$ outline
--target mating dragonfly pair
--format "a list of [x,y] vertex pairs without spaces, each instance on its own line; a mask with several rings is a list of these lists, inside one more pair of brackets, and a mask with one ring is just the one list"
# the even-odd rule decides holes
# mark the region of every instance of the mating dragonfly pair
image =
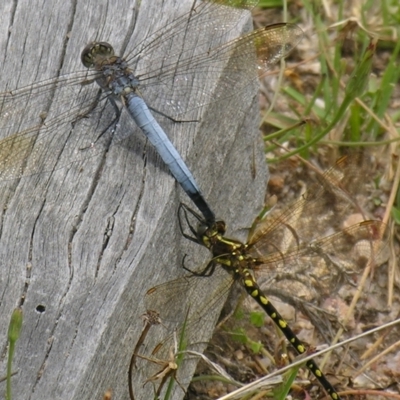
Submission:
[[[219,263],[234,276],[224,290],[238,279],[248,292],[280,326],[299,353],[304,353],[305,349],[257,286],[251,274],[267,264],[271,271],[280,271],[285,266],[299,267],[298,255],[308,256],[331,251],[348,235],[365,236],[369,242],[376,240],[377,222],[365,223],[342,233],[334,240],[316,241],[311,248],[300,244],[304,239],[302,232],[293,229],[291,218],[299,218],[299,211],[285,214],[289,216],[274,220],[272,227],[256,231],[246,244],[225,238],[225,225],[215,219],[214,213],[204,198],[189,169],[149,110],[144,101],[148,92],[156,91],[160,100],[160,114],[178,123],[197,120],[197,112],[202,106],[228,98],[234,99],[239,109],[249,85],[258,79],[260,72],[265,71],[294,48],[303,35],[301,29],[292,24],[278,24],[254,31],[228,43],[219,42],[220,36],[234,27],[243,15],[243,8],[251,9],[258,1],[211,0],[195,2],[189,12],[146,39],[123,58],[117,57],[109,44],[101,42],[89,45],[82,53],[82,63],[92,70],[65,75],[32,85],[0,94],[0,129],[4,137],[0,143],[0,180],[8,180],[53,170],[90,157],[106,149],[110,142],[118,142],[131,134],[116,126],[120,112],[116,101],[123,104],[132,118],[147,136],[182,187],[203,214],[204,219],[192,212],[202,226],[201,234],[193,226],[191,239],[209,248],[214,257],[207,271],[215,278],[214,266]],[[101,115],[105,100],[110,102],[116,114],[116,120],[100,126],[96,137],[81,137],[71,140],[71,131],[76,125]],[[286,230],[295,246],[293,252],[277,251],[278,242],[268,242],[272,231],[275,241],[284,238],[277,234],[279,229]],[[204,83],[211,75],[220,77],[222,91],[218,97],[210,99],[211,89],[204,89]],[[316,365],[308,363],[309,367],[334,399],[339,397]],[[67,111],[55,114],[49,105],[49,99],[55,92]],[[141,70],[141,62],[147,53],[157,54],[150,69]],[[50,152],[43,159],[43,152],[56,137],[62,152]],[[92,81],[97,81],[103,91],[103,95],[94,96]],[[175,90],[176,82],[191,82]],[[325,181],[335,179],[332,174],[327,174]],[[197,276],[193,275],[184,282],[193,282]],[[214,37],[210,42],[210,32],[215,32]],[[179,96],[179,102],[174,102],[175,96]],[[186,214],[190,209],[182,208]],[[193,97],[193,90],[199,92]]]

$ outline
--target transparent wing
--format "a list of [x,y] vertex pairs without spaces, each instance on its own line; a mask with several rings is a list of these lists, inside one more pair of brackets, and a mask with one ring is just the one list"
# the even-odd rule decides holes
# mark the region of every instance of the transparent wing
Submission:
[[[152,60],[153,69],[142,70],[139,66],[137,71],[141,82],[140,90],[146,100],[151,97],[151,93],[157,93],[157,109],[164,113],[177,119],[194,119],[196,115],[189,112],[196,111],[199,107],[230,98],[239,110],[241,103],[245,103],[255,92],[250,88],[256,84],[260,76],[268,70],[279,60],[290,52],[299,42],[303,34],[302,30],[294,24],[275,24],[251,32],[227,43],[213,46],[201,46],[195,45],[196,52],[191,48],[186,49],[189,42],[185,43],[185,47],[173,55],[167,51],[168,57]],[[164,54],[160,51],[155,54]]]
[[[152,328],[152,334],[147,336],[146,341],[141,348],[140,354],[150,357],[156,357],[160,359],[168,358],[175,339],[184,340],[186,350],[194,350],[201,351],[208,341],[225,300],[228,292],[233,283],[231,275],[218,266],[211,277],[201,277],[192,275],[184,276],[149,289],[145,297],[146,312],[156,312],[162,322],[159,326]],[[157,370],[149,362],[141,363],[144,375],[147,379]]]
[[257,252],[251,252],[262,263],[255,270],[256,274],[273,280],[286,282],[286,291],[299,298],[309,301],[315,301],[324,296],[328,296],[335,292],[340,285],[349,280],[348,277],[352,274],[358,274],[369,264],[372,269],[381,262],[384,254],[385,244],[382,240],[382,234],[385,228],[382,222],[374,220],[368,220],[351,226],[332,235],[292,248],[286,252],[276,251],[264,256]]
[[[128,62],[136,63],[138,58],[147,57],[150,62],[150,74],[146,69],[143,73],[147,73],[151,76],[158,75],[159,68],[164,64],[168,65],[175,64],[180,54],[185,54],[184,58],[189,59],[197,52],[202,51],[204,46],[208,47],[212,44],[217,45],[227,41],[225,37],[231,30],[236,28],[240,21],[248,19],[249,14],[242,11],[250,10],[258,4],[258,0],[245,0],[241,1],[231,0],[194,0],[190,11],[180,16],[160,29],[156,28],[154,32],[149,34],[138,43],[132,43],[132,50],[127,49],[125,57]],[[136,75],[141,76],[143,72],[138,70]],[[155,65],[151,65],[155,60]]]
[[298,200],[281,210],[274,211],[264,220],[258,224],[253,235],[248,238],[248,243],[262,254],[267,254],[277,248],[284,252],[303,243],[308,243],[322,236],[326,236],[343,228],[343,223],[350,213],[363,213],[356,200],[360,187],[363,183],[359,176],[359,172],[363,167],[365,160],[361,153],[340,158],[333,166],[321,175],[317,175],[315,183],[311,184]]
[[[286,282],[287,291],[298,296],[311,301],[331,293],[351,274],[357,274],[370,262],[372,267],[381,263],[385,253],[386,242],[382,238],[385,227],[382,222],[366,218],[356,200],[361,186],[366,186],[364,181],[360,178],[360,172],[365,170],[365,158],[360,154],[340,158],[334,166],[326,171],[298,200],[281,211],[276,212],[259,223],[248,243],[251,254],[259,260],[261,265],[257,267],[258,274],[276,281]],[[353,224],[348,223],[350,215],[354,215],[360,222]]]
[[[145,297],[145,306],[147,311],[154,311],[158,313],[161,320],[164,324],[172,323],[173,329],[180,325],[187,314],[187,320],[189,325],[202,319],[209,311],[219,306],[222,307],[227,290],[233,283],[232,277],[225,271],[218,266],[211,277],[201,277],[194,275],[184,276],[149,289]],[[209,299],[209,302],[204,303],[205,298]]]
[[[115,111],[111,105],[99,97],[99,90],[94,87],[75,85],[66,85],[52,90],[52,95],[49,99],[50,90],[46,89],[38,94],[34,89],[29,93],[17,91],[12,102],[3,102],[1,109],[0,132],[6,137],[0,141],[0,181],[5,181],[61,168],[71,163],[81,161],[94,156],[105,149],[110,143],[113,133],[112,129],[107,129],[115,118]],[[115,132],[116,136],[126,134],[128,130],[120,130]],[[28,106],[33,103],[38,108]],[[50,106],[51,98],[55,99]],[[10,107],[15,105],[15,111]]]

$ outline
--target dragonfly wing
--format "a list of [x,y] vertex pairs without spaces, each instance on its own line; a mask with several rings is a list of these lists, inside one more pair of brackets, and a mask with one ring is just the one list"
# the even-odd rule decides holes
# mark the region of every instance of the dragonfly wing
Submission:
[[[151,88],[157,92],[162,111],[179,119],[194,119],[196,114],[188,114],[189,111],[194,111],[205,105],[220,102],[224,99],[229,99],[239,106],[246,103],[253,94],[252,88],[257,86],[259,77],[297,45],[303,34],[300,28],[294,25],[278,24],[270,27],[261,28],[224,44],[216,46],[209,45],[203,51],[197,50],[197,54],[180,54],[179,64],[163,65],[156,77],[152,78],[142,77],[143,86],[142,91],[146,97],[146,87]],[[174,99],[170,94],[174,92]]]
[[322,174],[317,175],[304,193],[300,195],[298,200],[281,210],[275,210],[266,218],[258,223],[254,232],[248,240],[249,246],[255,246],[261,254],[267,254],[277,248],[284,252],[303,243],[308,243],[320,237],[326,236],[342,229],[346,220],[350,214],[355,213],[359,214],[361,219],[368,219],[363,216],[362,208],[356,200],[361,186],[366,186],[364,181],[359,176],[359,172],[366,160],[360,155],[345,156],[338,160],[335,165]]
[[[16,90],[0,94],[0,134],[2,138],[0,142],[0,181],[4,181],[55,170],[69,164],[87,159],[104,150],[104,146],[109,142],[112,132],[105,129],[115,117],[115,110],[106,105],[106,95],[99,93],[99,89],[92,85],[83,85],[84,79],[91,75],[76,73],[45,81]],[[108,139],[97,142],[97,146],[92,146],[103,129]]]
[[[141,48],[151,50],[151,59],[141,57],[134,72],[141,81],[141,90],[146,101],[160,111],[176,119],[196,119],[196,110],[205,105],[224,99],[234,97],[238,105],[247,101],[247,96],[254,96],[246,87],[258,84],[258,74],[267,70],[294,47],[303,35],[301,29],[294,25],[279,24],[259,29],[239,38],[229,41],[226,34],[235,26],[243,26],[248,21],[249,13],[237,8],[202,2],[201,10],[194,12],[191,18],[185,17],[179,24],[180,36],[169,32],[170,27],[166,27],[165,32],[161,29],[163,40],[150,38],[134,52],[138,55]],[[216,34],[206,35],[207,29]],[[129,57],[133,62],[136,56]],[[246,6],[253,6],[252,2]]]
[[282,287],[287,286],[292,294],[308,301],[314,301],[318,297],[330,295],[353,274],[358,274],[367,266],[373,268],[383,263],[387,257],[387,242],[381,238],[386,227],[381,221],[369,220],[351,226],[334,234],[308,243],[293,247],[287,252],[274,251],[260,258],[260,253],[253,249],[252,254],[260,259],[262,265],[257,268],[257,274],[278,281],[283,282]]

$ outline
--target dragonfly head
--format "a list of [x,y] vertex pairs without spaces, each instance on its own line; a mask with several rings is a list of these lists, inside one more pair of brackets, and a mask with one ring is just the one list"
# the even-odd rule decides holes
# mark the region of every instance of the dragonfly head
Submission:
[[221,221],[216,221],[210,224],[204,223],[200,223],[197,229],[196,234],[198,242],[208,248],[210,248],[213,244],[219,237],[224,235],[226,230],[226,225],[224,221],[220,220]]
[[92,68],[97,65],[101,65],[105,61],[109,60],[110,58],[114,56],[114,50],[112,46],[106,42],[92,42],[84,48],[81,54],[81,60],[84,66],[88,68]]

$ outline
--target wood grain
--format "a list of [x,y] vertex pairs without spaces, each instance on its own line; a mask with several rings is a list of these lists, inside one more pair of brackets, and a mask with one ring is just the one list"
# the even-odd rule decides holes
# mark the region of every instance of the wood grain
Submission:
[[[190,202],[138,129],[124,116],[119,125],[133,130],[129,146],[113,146],[100,156],[72,164],[48,174],[41,174],[0,184],[0,304],[1,376],[6,371],[7,327],[12,312],[24,294],[22,336],[18,342],[13,368],[18,374],[12,377],[13,399],[101,399],[107,389],[111,389],[113,399],[128,399],[127,371],[132,351],[142,329],[143,295],[150,287],[182,275],[181,259],[188,252],[193,262],[200,263],[208,258],[207,250],[181,239],[177,219],[179,201]],[[48,1],[16,2],[4,0],[0,12],[1,92],[47,79],[58,74],[82,70],[79,53],[90,40],[97,40],[127,44],[137,36],[153,31],[175,18],[190,1],[68,1]],[[243,103],[239,111],[231,101],[203,108],[200,122],[189,124],[166,124],[166,131],[188,165],[215,213],[227,222],[230,233],[249,227],[264,202],[266,171],[258,128],[257,91],[255,86],[253,102]],[[149,384],[143,392],[142,381],[134,383],[138,399],[150,398],[152,389]],[[231,34],[237,36],[250,25],[239,25]],[[211,335],[213,326],[203,326],[206,336]],[[188,381],[193,369],[187,368],[184,382]],[[174,398],[183,398],[183,393],[178,389]],[[1,398],[6,384],[0,383]],[[52,144],[43,151],[53,152]],[[57,108],[57,97],[53,97],[53,105]],[[97,126],[85,127],[96,132]],[[252,176],[254,164],[257,174]]]

